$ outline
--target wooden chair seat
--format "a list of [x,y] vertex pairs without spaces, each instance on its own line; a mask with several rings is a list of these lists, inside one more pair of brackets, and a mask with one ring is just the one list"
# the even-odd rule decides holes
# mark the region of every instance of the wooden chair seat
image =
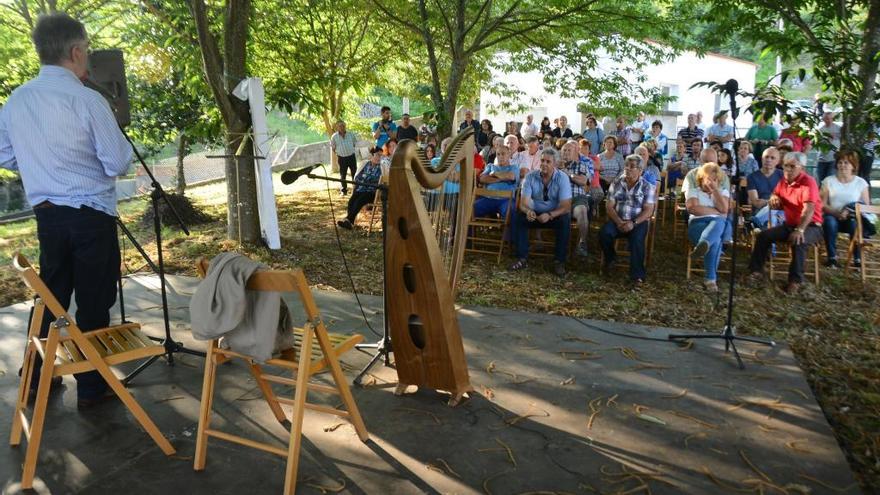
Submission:
[[[134,322],[87,332],[83,332],[41,279],[23,255],[17,253],[13,258],[13,265],[26,284],[38,296],[28,332],[27,344],[9,442],[13,446],[19,445],[23,433],[28,442],[23,471],[21,486],[26,489],[32,488],[45,419],[51,378],[94,370],[99,373],[148,434],[166,455],[174,454],[175,450],[146,413],[112,371],[110,366],[165,353],[164,347],[148,338]],[[43,359],[31,419],[25,413],[30,392],[30,383],[35,370],[37,353]],[[49,327],[46,339],[38,337],[46,310],[56,319]]]
[[[135,360],[163,354],[165,350],[163,345],[152,340],[140,330],[140,325],[136,323],[129,323],[83,334],[86,338],[108,365],[116,365]],[[55,357],[59,364],[54,367],[53,376],[60,376],[80,373],[95,369],[77,346],[75,340],[69,336],[58,339],[59,347]],[[45,356],[45,347],[48,339],[33,338],[34,342],[41,357]]]
[[504,240],[504,236],[508,231],[510,224],[510,218],[515,207],[515,191],[502,191],[488,190],[484,188],[479,188],[474,190],[475,202],[482,197],[507,200],[508,204],[507,213],[503,218],[495,217],[472,217],[468,224],[467,237],[468,243],[464,252],[469,252],[496,255],[496,263],[500,262],[504,248],[508,242]]
[[[206,468],[208,438],[215,438],[271,453],[287,458],[284,493],[290,495],[295,493],[304,413],[308,409],[343,417],[351,421],[360,439],[365,442],[369,439],[364,423],[344,376],[338,358],[364,339],[360,334],[348,335],[328,333],[323,323],[301,269],[286,271],[258,271],[251,276],[247,285],[248,290],[297,293],[306,313],[307,321],[304,328],[294,328],[295,344],[292,352],[282,352],[282,357],[269,359],[264,363],[257,362],[253,358],[230,349],[219,348],[217,339],[210,340],[206,357],[194,463],[194,470],[200,471]],[[250,439],[211,426],[211,422],[217,370],[217,365],[233,358],[243,360],[277,421],[290,427],[288,445],[284,448]],[[306,400],[310,391],[335,394],[340,396],[344,410],[319,404],[310,403]],[[329,368],[335,387],[311,382],[312,376]],[[293,386],[294,390],[293,398],[277,396],[271,385]],[[199,274],[204,277],[208,269],[208,260],[200,259],[197,266]],[[274,367],[284,369],[286,376],[267,373],[263,367]],[[283,410],[281,404],[293,406],[290,419]]]
[[[792,260],[791,245],[785,241],[775,242],[775,247],[771,248],[769,255],[769,276],[770,280],[777,278],[786,278],[788,275],[788,268]],[[805,260],[804,273],[805,278],[812,277],[817,288],[820,284],[820,259],[819,246],[821,242],[809,246]],[[768,228],[776,226],[774,210],[771,210],[769,215],[768,224]],[[751,245],[755,245],[754,238]],[[809,259],[812,254],[812,260]]]
[[[363,341],[363,336],[359,334],[349,335],[327,332],[327,336],[333,349],[333,353],[337,358]],[[312,375],[319,373],[329,367],[329,362],[317,340],[311,340],[311,361],[308,372]],[[267,365],[295,370],[299,368],[299,362],[295,359],[280,357],[268,360],[263,364]],[[300,328],[294,328],[295,344],[293,351],[294,355],[298,356],[302,355],[302,346],[306,329]],[[238,358],[253,363],[257,363],[251,357],[228,349],[218,348],[215,352],[230,358]]]

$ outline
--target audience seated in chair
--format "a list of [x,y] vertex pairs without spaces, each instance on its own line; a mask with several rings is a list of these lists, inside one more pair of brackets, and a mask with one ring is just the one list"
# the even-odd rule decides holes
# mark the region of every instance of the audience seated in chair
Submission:
[[[867,182],[859,176],[855,175],[859,161],[856,153],[852,151],[842,151],[837,153],[837,171],[835,175],[830,175],[822,181],[820,193],[823,206],[823,229],[828,258],[825,266],[838,267],[836,243],[838,232],[849,234],[851,240],[856,231],[854,203],[870,204],[869,186]],[[874,223],[870,222],[863,222],[864,234],[867,238],[873,235]],[[860,250],[856,246],[853,256],[855,266],[859,266],[861,262]]]
[[519,206],[513,218],[513,231],[517,261],[510,266],[510,270],[520,270],[526,268],[529,246],[528,234],[530,229],[554,229],[555,235],[554,272],[560,276],[564,276],[571,225],[571,206],[572,192],[569,177],[562,171],[557,169],[558,154],[553,148],[542,150],[540,170],[530,172],[524,179]]
[[721,187],[721,181],[724,174],[719,166],[713,163],[708,163],[701,166],[696,172],[696,179],[697,187],[689,189],[686,198],[686,206],[690,215],[688,225],[688,236],[691,242],[695,246],[690,254],[692,258],[702,257],[705,271],[704,286],[708,292],[717,292],[717,272],[722,250],[722,239],[728,223],[727,215],[730,207],[730,189]]
[[[519,166],[510,163],[511,151],[507,145],[500,145],[496,152],[496,162],[488,164],[479,177],[479,183],[484,185],[487,190],[511,191],[516,189],[519,176]],[[503,220],[506,216],[510,201],[506,198],[480,197],[474,204],[473,217],[500,216]]]
[[635,148],[634,154],[640,157],[643,167],[642,177],[646,180],[653,186],[659,190],[660,171],[652,157],[652,152],[649,144],[643,143]]
[[606,201],[606,208],[609,220],[600,230],[600,242],[604,258],[603,269],[607,273],[615,261],[616,255],[614,247],[614,240],[621,237],[628,237],[630,256],[630,278],[637,287],[644,282],[646,275],[645,263],[646,243],[650,222],[656,203],[656,187],[643,177],[643,161],[638,155],[629,155],[625,160],[624,174],[610,185]]
[[382,150],[378,148],[372,148],[370,160],[363,165],[360,171],[356,174],[354,181],[363,184],[355,184],[354,191],[348,202],[346,218],[337,221],[337,225],[343,228],[351,230],[357,215],[364,206],[371,203],[374,199],[377,186],[383,173],[382,160]]
[[577,223],[578,231],[578,241],[576,251],[577,256],[584,257],[588,256],[587,241],[590,207],[590,181],[594,172],[592,159],[581,160],[578,143],[570,141],[563,146],[562,153],[562,159],[559,164],[559,168],[569,177],[572,194],[572,215]]
[[758,162],[752,154],[752,146],[750,142],[745,140],[739,140],[736,147],[738,165],[741,176],[746,177],[760,169]]
[[782,170],[777,169],[780,159],[780,155],[776,147],[768,147],[763,151],[760,169],[747,176],[747,187],[749,202],[752,208],[753,213],[751,221],[754,227],[762,230],[766,228],[769,220],[770,210],[768,203],[772,193],[783,176]]
[[773,209],[784,209],[785,220],[783,224],[765,230],[757,235],[750,262],[750,279],[754,282],[762,281],[764,268],[772,243],[786,241],[790,244],[792,252],[792,260],[789,267],[788,284],[785,291],[791,293],[797,292],[804,281],[804,266],[808,247],[822,240],[822,202],[816,182],[804,169],[806,162],[806,154],[799,152],[790,152],[785,158],[783,170],[783,179],[779,181],[769,200],[769,206]]

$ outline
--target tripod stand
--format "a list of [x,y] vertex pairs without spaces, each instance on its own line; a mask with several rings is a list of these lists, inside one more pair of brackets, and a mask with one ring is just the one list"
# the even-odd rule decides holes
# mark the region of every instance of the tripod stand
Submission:
[[[739,228],[739,215],[738,200],[740,196],[740,183],[741,171],[737,152],[733,153],[734,159],[734,165],[736,172],[733,176],[734,186],[733,234],[731,252],[731,268],[729,274],[728,302],[725,326],[720,334],[668,334],[668,340],[709,339],[723,339],[725,343],[725,352],[732,350],[737,361],[739,369],[746,369],[734,342],[738,340],[772,346],[776,346],[774,341],[750,337],[738,336],[732,323],[734,302],[735,282],[736,273],[737,243]],[[738,85],[735,80],[731,80],[724,86],[730,97],[731,116],[734,136],[733,142],[736,142],[735,136],[736,132],[735,120],[738,115],[738,110],[734,103]]]
[[[354,385],[361,386],[364,375],[383,358],[385,366],[390,366],[389,354],[393,352],[388,326],[387,281],[383,276],[383,330],[381,339],[374,343],[358,344],[354,348],[363,352],[369,352],[366,350],[375,350],[375,353],[367,364],[358,374],[353,381]],[[380,196],[382,207],[381,221],[382,225],[383,271],[387,263],[387,255],[385,251],[385,246],[387,238],[387,209],[388,189],[386,185],[360,182],[355,180],[348,181],[356,186],[360,185],[372,187],[376,187],[380,192]],[[282,182],[288,184],[294,181],[307,170],[292,172],[288,179],[282,174]],[[316,175],[311,173],[307,173],[308,178],[319,179],[342,183],[342,179],[332,177]],[[321,165],[317,165],[307,169],[309,170]]]
[[[144,258],[159,278],[165,334],[163,338],[149,337],[162,343],[166,353],[154,356],[142,363],[122,380],[123,384],[128,385],[134,378],[157,360],[160,356],[164,356],[169,365],[174,365],[174,353],[184,353],[204,357],[206,353],[188,349],[180,342],[174,341],[171,335],[163,255],[161,229],[161,221],[159,207],[159,201],[164,200],[181,228],[186,235],[191,234],[176,209],[168,199],[167,194],[154,175],[146,165],[144,160],[129,136],[123,129],[123,134],[129,142],[138,160],[150,178],[152,190],[150,195],[153,214],[153,224],[157,247],[157,257],[158,265],[154,264],[142,247],[137,243],[132,234],[121,221],[117,220],[118,225]],[[124,303],[121,278],[120,277],[119,288],[121,313],[123,321],[125,321]]]

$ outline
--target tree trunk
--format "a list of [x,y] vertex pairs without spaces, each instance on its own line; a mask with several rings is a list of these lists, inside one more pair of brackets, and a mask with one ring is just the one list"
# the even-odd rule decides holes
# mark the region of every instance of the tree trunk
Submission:
[[841,141],[846,143],[852,148],[861,152],[864,145],[867,141],[871,123],[866,122],[867,118],[865,110],[876,98],[875,90],[879,64],[877,54],[880,50],[880,0],[872,0],[870,4],[863,34],[862,45],[857,72],[859,81],[864,83],[850,111],[844,113]]
[[228,224],[228,237],[244,244],[257,245],[261,240],[261,232],[259,218],[259,210],[257,200],[257,177],[254,160],[253,147],[249,140],[241,147],[242,135],[249,127],[241,129],[232,128],[227,135],[226,155],[230,156],[226,160]]
[[456,108],[458,94],[460,90],[467,64],[467,60],[455,60],[451,66],[447,86],[447,93],[441,104],[437,107],[438,117],[438,136],[452,136],[457,129],[452,129],[452,125]]
[[177,162],[176,191],[177,194],[182,195],[185,193],[186,185],[186,180],[184,166],[184,159],[189,153],[189,139],[185,132],[181,132],[178,143]]

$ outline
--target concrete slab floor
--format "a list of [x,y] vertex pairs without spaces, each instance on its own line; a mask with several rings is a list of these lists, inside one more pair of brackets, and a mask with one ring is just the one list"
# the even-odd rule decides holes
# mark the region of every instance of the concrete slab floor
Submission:
[[[312,410],[306,413],[304,449],[299,471],[299,493],[621,493],[708,494],[749,487],[772,493],[771,484],[796,492],[860,494],[845,459],[788,346],[739,345],[748,369],[740,371],[718,341],[700,341],[687,348],[666,341],[667,329],[468,306],[459,312],[474,392],[459,408],[446,407],[446,396],[430,390],[395,398],[395,371],[381,366],[374,367],[364,388],[352,389],[372,439],[361,444],[348,422]],[[173,368],[159,361],[136,378],[129,389],[179,451],[166,458],[118,402],[109,402],[87,413],[76,412],[74,379],[66,376],[64,393],[52,395],[37,470],[36,493],[208,494],[279,493],[283,489],[283,458],[212,438],[205,472],[192,471],[203,363],[200,357],[178,354]],[[234,363],[220,367],[213,425],[230,432],[286,446],[286,430],[274,420],[244,366]],[[23,302],[0,311],[0,432],[9,431],[29,305]],[[158,280],[150,275],[126,278],[125,300],[128,318],[144,324],[149,334],[162,335]],[[362,332],[370,342],[376,339],[365,326],[352,294],[315,291],[316,300],[332,332]],[[188,277],[169,277],[172,326],[175,338],[198,350],[205,346],[189,338],[188,300],[198,281]],[[3,493],[18,493],[24,448],[0,448],[0,485]],[[381,298],[361,297],[373,328],[382,331]],[[343,357],[346,373],[351,379],[370,356],[352,351]],[[312,401],[337,404],[336,398],[312,394]],[[296,300],[289,300],[292,310],[303,319]]]

